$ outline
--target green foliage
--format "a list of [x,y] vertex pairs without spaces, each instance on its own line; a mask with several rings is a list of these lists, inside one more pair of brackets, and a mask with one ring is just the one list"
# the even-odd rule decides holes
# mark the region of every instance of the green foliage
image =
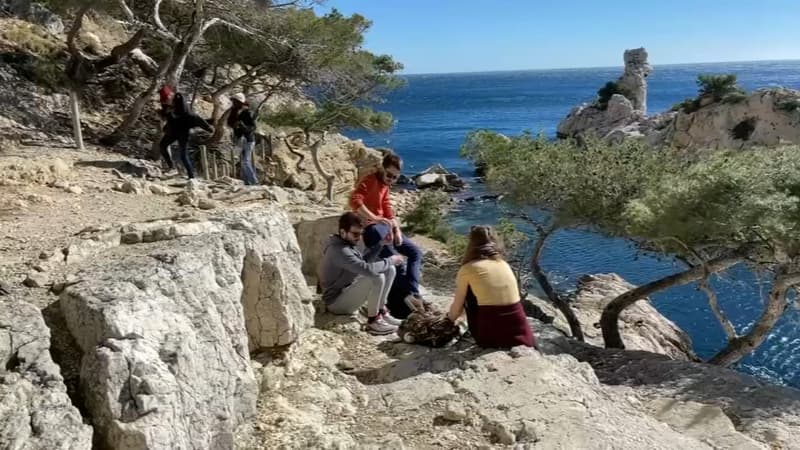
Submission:
[[448,238],[453,234],[453,230],[446,221],[445,216],[445,206],[449,199],[447,195],[440,191],[424,191],[420,197],[415,207],[404,216],[405,229],[411,232],[425,235],[442,242],[447,242]]
[[447,239],[446,243],[447,253],[453,258],[458,259],[462,258],[466,251],[468,243],[468,238],[466,235],[460,234],[453,232]]
[[696,81],[699,88],[699,94],[702,96],[711,96],[717,101],[721,100],[725,95],[742,91],[737,84],[737,76],[734,74],[699,74]]
[[462,257],[465,253],[468,241],[467,236],[457,233],[447,221],[446,216],[446,205],[449,201],[448,195],[440,191],[424,191],[420,197],[415,208],[408,212],[404,218],[405,228],[409,232],[425,235],[446,244],[447,251],[450,256],[457,259]]
[[800,108],[800,99],[796,99],[792,98],[794,99],[789,99],[778,102],[776,106],[779,110],[788,113],[792,113],[797,112]]
[[735,104],[740,103],[746,100],[748,98],[744,92],[735,92],[726,95],[722,97],[722,102],[728,104]]
[[372,23],[360,15],[345,16],[336,10],[318,18],[311,10],[287,9],[273,15],[269,24],[263,26],[273,37],[270,42],[279,39],[282,44],[269,46],[261,53],[250,46],[245,46],[240,50],[251,65],[262,65],[292,81],[292,87],[301,89],[314,104],[315,108],[288,109],[266,119],[269,124],[279,126],[297,126],[308,132],[332,130],[342,128],[358,128],[373,131],[387,131],[394,124],[390,114],[373,111],[367,104],[380,103],[387,92],[402,85],[402,80],[394,74],[403,67],[388,55],[377,55],[362,49],[364,34]]
[[507,252],[511,252],[527,240],[526,234],[518,230],[513,221],[505,217],[500,219],[495,227],[495,229],[503,245]]
[[16,51],[3,54],[0,58],[0,63],[8,64],[16,69],[21,75],[35,83],[45,86],[51,90],[56,90],[65,84],[64,65],[66,53],[64,43],[47,32],[44,28],[37,25],[19,20],[5,20],[0,35],[0,42],[8,42]]
[[700,104],[699,99],[695,98],[688,98],[672,106],[670,110],[673,111],[682,111],[686,113],[692,113],[700,109]]
[[[476,130],[469,133],[465,141],[460,148],[460,156],[471,161],[474,165],[483,167],[487,165],[486,157],[497,155],[503,153],[504,146],[511,143],[511,139],[501,134],[488,130]],[[486,156],[483,152],[487,152]]]
[[680,166],[667,150],[654,150],[639,141],[629,141],[616,145],[597,140],[588,140],[582,148],[570,140],[549,141],[541,136],[535,137],[528,133],[509,139],[498,139],[498,135],[485,131],[477,131],[469,134],[462,150],[463,155],[481,158],[487,165],[486,182],[492,190],[505,193],[507,198],[516,204],[533,206],[552,211],[555,226],[570,226],[593,225],[612,233],[619,232],[619,217],[628,201],[633,198],[654,178],[660,174],[679,170]]
[[760,149],[748,151],[716,152],[678,173],[665,174],[649,185],[642,195],[628,203],[622,216],[627,223],[627,234],[663,243],[662,248],[683,253],[685,248],[724,249],[755,243],[764,254],[759,257],[774,260],[777,254],[793,259],[800,254],[800,157],[795,147],[773,150]]
[[728,104],[735,104],[746,100],[746,92],[737,85],[737,76],[734,74],[725,74],[721,75],[711,74],[699,74],[696,81],[699,89],[699,94],[697,98],[691,99],[687,99],[674,105],[671,109],[673,111],[682,111],[686,113],[693,113],[700,109],[703,104],[703,99],[711,99],[711,103],[718,102],[722,102]]
[[340,128],[359,128],[371,131],[387,131],[391,129],[394,122],[390,113],[374,111],[370,108],[351,105],[334,105],[327,103],[318,108],[308,105],[297,107],[287,107],[269,116],[266,120],[271,126],[297,127],[306,132],[329,130]]
[[746,92],[737,85],[737,76],[734,74],[700,74],[697,78],[697,84],[699,88],[699,95],[713,98],[714,102],[722,101],[725,97],[730,96],[744,95]]
[[45,58],[54,57],[65,51],[65,45],[57,38],[49,33],[43,27],[27,22],[19,20],[4,20],[3,27],[0,31],[0,41],[5,40],[26,51],[38,56]]
[[603,87],[599,89],[597,93],[598,95],[596,103],[601,110],[607,109],[608,103],[611,98],[614,94],[619,94],[624,96],[629,99],[632,95],[625,89],[620,86],[617,82],[609,81]]

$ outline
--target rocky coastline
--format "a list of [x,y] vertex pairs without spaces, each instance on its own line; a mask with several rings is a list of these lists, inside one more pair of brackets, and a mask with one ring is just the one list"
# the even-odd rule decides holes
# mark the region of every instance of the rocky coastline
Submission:
[[587,139],[591,136],[615,142],[625,139],[640,139],[653,146],[661,146],[692,150],[723,148],[732,149],[755,147],[774,147],[779,145],[800,143],[800,91],[777,87],[763,88],[724,100],[701,96],[694,100],[696,106],[687,108],[679,104],[669,111],[648,115],[646,107],[647,89],[646,79],[653,69],[648,62],[648,52],[643,48],[624,51],[624,73],[616,83],[614,93],[607,99],[601,99],[576,106],[558,125],[557,134],[559,138]]
[[[314,288],[321,239],[332,232],[355,181],[378,164],[383,152],[334,133],[318,149],[320,161],[334,181],[332,198],[313,161],[297,154],[309,149],[292,143],[293,129],[259,130],[269,148],[255,164],[273,185],[249,186],[227,176],[188,181],[162,173],[158,166],[138,158],[150,142],[145,134],[127,147],[74,149],[66,116],[67,95],[42,88],[6,63],[0,66],[0,100],[28,107],[0,110],[0,430],[0,448],[27,449],[370,449],[702,448],[800,449],[800,391],[695,361],[687,335],[643,300],[621,317],[628,351],[603,349],[595,326],[604,303],[629,284],[612,273],[584,277],[574,304],[588,337],[586,344],[570,339],[558,315],[544,300],[532,298],[529,303],[557,318],[552,324],[529,318],[541,349],[484,350],[467,338],[438,349],[409,345],[392,336],[376,337],[364,333],[364,318],[327,315]],[[626,71],[618,83],[634,98],[613,94],[604,109],[589,105],[574,110],[561,134],[576,138],[591,129],[610,139],[618,135],[688,136],[687,146],[710,142],[701,121],[724,120],[720,130],[743,117],[725,105],[709,104],[679,120],[683,113],[646,117],[647,52],[625,52]],[[438,308],[445,309],[452,298],[456,263],[443,246],[422,236],[415,236],[425,250],[424,293]],[[413,176],[415,186],[454,191],[465,183],[441,167]],[[765,129],[758,118],[747,144],[791,138]],[[418,191],[393,193],[396,209],[401,215],[415,205]],[[736,106],[769,109],[779,98],[771,92]],[[24,13],[59,33],[61,22],[30,8]],[[106,126],[104,112],[84,117],[87,135]],[[198,111],[211,105],[199,98]]]
[[[313,269],[318,259],[318,237],[330,233],[342,205],[325,203],[318,193],[270,186],[245,188],[235,181],[178,185],[156,178],[142,180],[160,188],[137,193],[113,190],[119,178],[112,170],[79,164],[101,155],[69,153],[71,157],[47,168],[28,156],[4,167],[3,185],[28,206],[4,212],[17,226],[3,239],[4,253],[18,247],[18,258],[3,262],[2,273],[10,294],[2,296],[0,339],[12,345],[2,347],[0,442],[49,449],[47,442],[73,442],[64,448],[84,448],[94,438],[95,448],[206,448],[210,441],[217,448],[607,448],[795,448],[800,439],[800,391],[766,384],[744,374],[693,362],[687,336],[645,302],[622,317],[629,351],[604,350],[590,334],[585,345],[568,339],[559,320],[550,325],[531,318],[542,350],[482,351],[466,339],[442,349],[429,349],[363,333],[363,318],[345,318],[324,314],[313,290]],[[440,245],[420,237],[428,262],[425,272],[426,295],[443,309],[450,302],[455,265]],[[616,276],[598,275],[584,279],[575,306],[589,332],[605,301],[627,285]],[[46,210],[54,221],[73,211],[84,211],[59,234],[34,224]],[[187,191],[215,202],[212,210],[177,201]],[[114,208],[131,212],[113,224],[106,219]],[[14,151],[31,156],[35,149],[20,147]],[[29,278],[39,279],[33,288],[22,283]],[[26,200],[48,196],[48,203]],[[533,299],[544,310],[548,303]],[[170,417],[192,417],[189,422]]]

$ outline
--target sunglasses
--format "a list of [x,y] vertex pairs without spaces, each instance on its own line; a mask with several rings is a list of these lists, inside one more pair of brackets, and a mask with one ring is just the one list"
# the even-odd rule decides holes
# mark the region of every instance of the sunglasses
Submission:
[[386,172],[385,175],[386,178],[392,180],[396,180],[399,178],[400,174],[395,174],[390,172]]

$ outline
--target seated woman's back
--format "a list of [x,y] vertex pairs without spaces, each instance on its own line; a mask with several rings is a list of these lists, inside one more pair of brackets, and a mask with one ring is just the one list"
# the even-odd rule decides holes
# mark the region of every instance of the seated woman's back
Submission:
[[517,280],[510,266],[503,259],[492,227],[476,226],[471,229],[469,241],[456,282],[456,293],[448,315],[451,320],[457,320],[465,311],[471,334],[479,346],[491,348],[506,348],[520,345],[535,346],[535,340],[520,300]]
[[468,285],[476,299],[478,305],[507,305],[519,302],[519,293],[516,278],[511,268],[505,260],[483,259],[469,262],[461,267],[457,276],[457,285]]

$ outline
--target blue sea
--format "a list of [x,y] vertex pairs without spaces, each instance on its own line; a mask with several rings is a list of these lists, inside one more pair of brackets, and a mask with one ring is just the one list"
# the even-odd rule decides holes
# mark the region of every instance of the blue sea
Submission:
[[[490,129],[508,135],[515,135],[525,130],[554,136],[558,122],[576,105],[593,99],[598,88],[621,75],[622,67],[604,68],[420,75],[407,75],[407,86],[390,94],[387,102],[375,107],[391,112],[397,121],[394,131],[386,134],[345,133],[372,146],[394,148],[404,159],[409,175],[438,162],[468,178],[472,173],[472,166],[458,157],[458,150],[468,132],[475,129]],[[662,255],[640,254],[625,240],[585,231],[562,231],[551,239],[543,255],[543,265],[562,290],[574,289],[574,281],[583,274],[615,272],[633,283],[641,284],[681,270],[676,261]],[[654,71],[648,78],[648,113],[666,111],[674,104],[697,93],[696,78],[699,73],[735,73],[746,90],[779,85],[800,90],[800,61],[773,61],[654,66]],[[761,347],[737,366],[739,370],[779,383],[800,387],[800,310],[791,307]],[[699,357],[708,358],[725,345],[725,335],[708,308],[706,297],[693,285],[671,289],[652,298],[659,311],[689,333]],[[714,283],[721,305],[740,333],[748,329],[761,313],[764,299],[769,289],[767,281],[741,267],[735,267]],[[494,204],[484,203],[460,210],[452,220],[457,228],[464,229],[475,223],[495,223],[500,212]],[[472,185],[477,191],[483,188],[479,185]]]

